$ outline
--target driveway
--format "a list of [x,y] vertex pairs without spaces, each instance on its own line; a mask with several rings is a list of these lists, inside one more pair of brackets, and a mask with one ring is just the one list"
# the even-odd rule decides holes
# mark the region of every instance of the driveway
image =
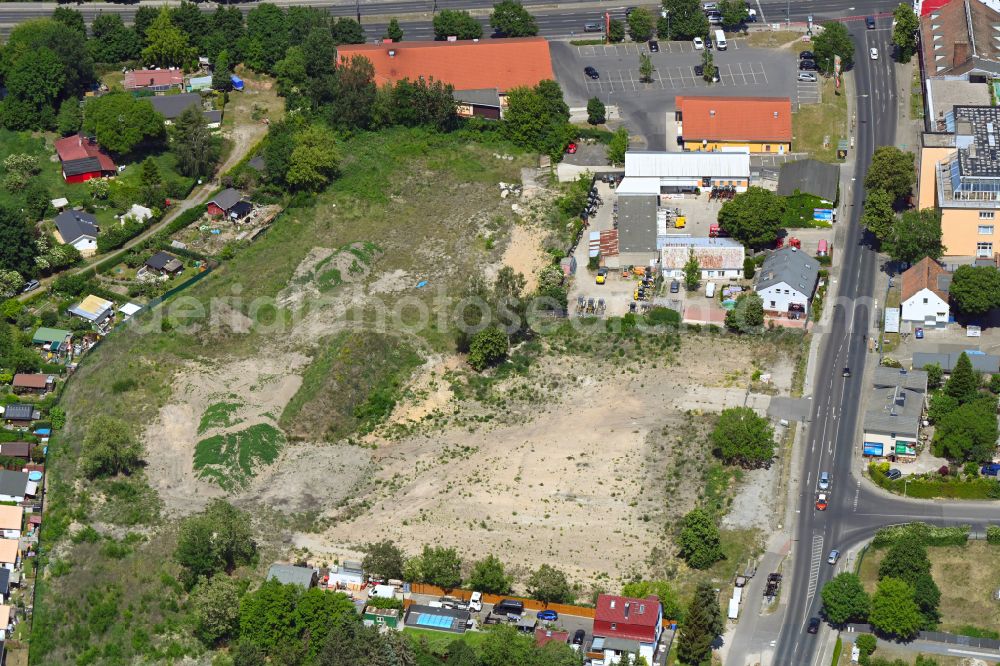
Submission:
[[[550,47],[555,73],[570,107],[585,106],[589,98],[598,97],[606,104],[618,105],[622,119],[633,134],[644,136],[648,150],[677,150],[676,144],[667,140],[673,133],[674,101],[677,95],[763,96],[788,97],[799,104],[799,86],[796,80],[796,54],[788,50],[756,48],[748,47],[742,38],[730,39],[728,51],[712,51],[721,82],[710,84],[695,76],[692,68],[702,62],[702,51],[695,51],[690,42],[660,42],[660,52],[649,54],[655,67],[651,83],[639,82],[639,54],[649,52],[645,44],[628,43],[615,45],[574,46],[566,42],[551,42]],[[802,89],[802,103],[815,100],[815,83]],[[600,79],[589,79],[583,71],[588,65],[598,69]]]

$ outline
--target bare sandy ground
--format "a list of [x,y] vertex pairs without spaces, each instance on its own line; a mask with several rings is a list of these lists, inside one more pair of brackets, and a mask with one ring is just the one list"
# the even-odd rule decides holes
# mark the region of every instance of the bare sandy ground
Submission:
[[525,293],[532,293],[537,288],[537,273],[549,263],[549,259],[542,249],[542,242],[548,233],[533,223],[523,222],[513,225],[511,232],[511,237],[502,259],[503,264],[524,275],[526,280]]

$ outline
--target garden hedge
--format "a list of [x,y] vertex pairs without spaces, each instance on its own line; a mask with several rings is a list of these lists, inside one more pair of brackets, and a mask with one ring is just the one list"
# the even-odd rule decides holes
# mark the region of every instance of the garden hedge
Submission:
[[907,524],[891,526],[878,530],[872,542],[872,546],[876,548],[882,548],[890,546],[897,540],[905,535],[914,534],[918,536],[923,544],[927,546],[962,546],[967,544],[971,527],[967,525],[948,527],[938,527],[926,523],[916,522]]

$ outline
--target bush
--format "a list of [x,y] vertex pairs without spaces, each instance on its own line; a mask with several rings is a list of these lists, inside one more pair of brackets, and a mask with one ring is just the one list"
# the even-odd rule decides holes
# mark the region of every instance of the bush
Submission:
[[986,531],[987,541],[989,544],[1000,545],[1000,526],[991,525],[986,527]]
[[123,224],[115,225],[111,225],[103,230],[97,240],[98,252],[105,253],[120,247],[146,229],[146,223],[127,216]]
[[971,526],[938,527],[926,523],[916,522],[883,528],[877,531],[872,543],[874,548],[884,548],[890,546],[899,539],[907,535],[914,535],[926,546],[963,546],[967,544]]

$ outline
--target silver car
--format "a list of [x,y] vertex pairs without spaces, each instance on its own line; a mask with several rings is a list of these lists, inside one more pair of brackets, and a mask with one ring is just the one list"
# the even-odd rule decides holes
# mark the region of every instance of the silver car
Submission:
[[827,472],[822,472],[819,477],[818,486],[819,490],[825,491],[829,489],[830,485],[830,474]]
[[804,71],[799,71],[797,77],[798,81],[809,82],[817,82],[817,77],[814,72]]

